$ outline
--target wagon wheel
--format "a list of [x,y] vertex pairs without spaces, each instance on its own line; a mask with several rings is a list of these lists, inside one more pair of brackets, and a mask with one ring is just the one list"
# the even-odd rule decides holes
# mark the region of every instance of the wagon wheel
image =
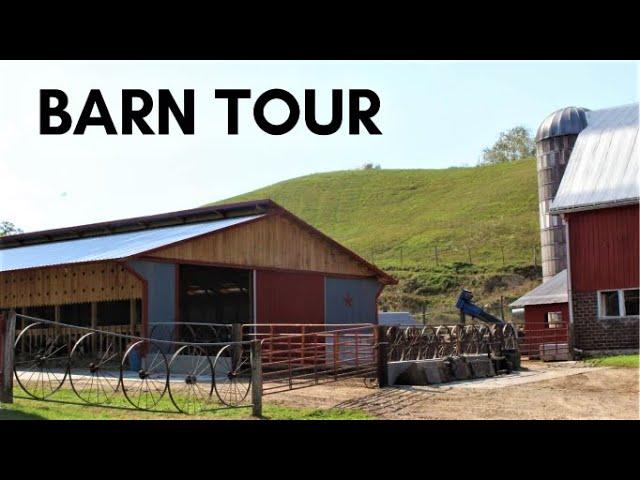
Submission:
[[77,397],[89,404],[96,405],[101,405],[110,403],[118,389],[120,384],[122,356],[118,346],[119,337],[99,332],[90,332],[81,337],[75,344],[70,354],[69,367],[69,377],[71,386]]
[[213,381],[216,394],[221,403],[228,406],[238,406],[244,401],[248,394],[251,386],[251,371],[250,354],[248,349],[241,345],[236,346],[240,348],[234,356],[234,345],[225,345],[218,353],[215,359],[214,366],[215,375]]
[[[121,379],[123,391],[126,398],[136,409],[149,410],[155,408],[166,393],[169,376],[168,360],[157,343],[146,340],[140,340],[129,347],[122,358]],[[127,375],[125,371],[130,371],[136,375],[133,376]]]
[[490,330],[484,325],[480,325],[477,330],[479,338],[479,353],[485,354],[491,351],[490,347],[491,337]]
[[481,338],[477,327],[473,325],[467,325],[465,328],[465,336],[467,340],[464,349],[464,353],[469,354],[478,354],[480,351]]
[[503,343],[503,334],[501,326],[494,324],[492,324],[490,328],[490,342],[489,342],[491,353],[498,355],[502,355]]
[[407,327],[404,332],[403,338],[405,346],[401,360],[415,360],[417,355],[417,350],[419,350],[419,331],[414,327]]
[[389,345],[388,354],[389,360],[393,361],[398,360],[402,357],[402,334],[400,330],[396,327],[388,327],[386,331],[386,337]]
[[436,354],[435,358],[443,358],[450,355],[453,352],[451,338],[451,333],[448,327],[444,326],[439,326],[435,332],[438,342]]
[[503,328],[502,332],[504,348],[506,349],[510,349],[514,350],[518,348],[518,339],[517,332],[513,325],[514,324],[506,324]]
[[68,371],[69,351],[69,346],[59,334],[52,329],[53,335],[46,335],[43,342],[35,346],[35,350],[30,348],[28,336],[30,330],[43,324],[35,323],[23,329],[16,340],[14,346],[15,357],[14,372],[17,383],[29,396],[41,400],[47,398],[60,389],[64,382]]
[[210,403],[213,390],[213,384],[214,372],[212,363],[210,358],[202,348],[196,345],[185,345],[178,349],[173,355],[169,364],[170,375],[168,385],[168,389],[171,400],[174,405],[180,412],[188,414],[197,414],[206,408]]
[[451,332],[451,347],[452,352],[456,355],[462,355],[465,351],[466,345],[468,340],[465,329],[464,325],[455,325]]

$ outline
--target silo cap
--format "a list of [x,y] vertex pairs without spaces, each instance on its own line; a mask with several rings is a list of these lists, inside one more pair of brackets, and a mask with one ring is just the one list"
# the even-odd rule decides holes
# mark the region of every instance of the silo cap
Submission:
[[539,127],[535,139],[536,142],[549,138],[580,133],[587,125],[587,118],[586,113],[590,110],[580,107],[567,107],[556,111],[546,117]]

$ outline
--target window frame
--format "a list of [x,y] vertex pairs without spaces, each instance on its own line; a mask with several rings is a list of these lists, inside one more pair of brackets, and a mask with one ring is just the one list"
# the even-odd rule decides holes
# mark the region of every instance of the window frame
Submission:
[[[611,289],[597,290],[597,318],[602,319],[619,319],[629,317],[639,317],[640,315],[627,315],[626,310],[624,294],[625,291],[634,290],[638,290],[637,286],[636,288]],[[602,300],[602,293],[616,292],[618,299],[618,305],[619,315],[612,316],[608,316],[603,314],[603,310],[604,304]]]

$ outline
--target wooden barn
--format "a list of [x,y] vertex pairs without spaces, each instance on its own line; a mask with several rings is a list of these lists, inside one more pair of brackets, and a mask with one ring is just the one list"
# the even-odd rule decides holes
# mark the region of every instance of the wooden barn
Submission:
[[384,286],[397,282],[393,278],[270,200],[262,200],[201,208],[164,214],[4,237],[0,239],[0,309],[16,309],[20,313],[70,324],[100,327],[124,333],[148,334],[150,325],[175,322],[238,323],[305,323],[310,324],[377,323],[377,299]]
[[[546,282],[511,305],[525,308],[525,329],[545,324],[542,316],[556,310],[564,318],[569,317],[569,331],[572,347],[588,352],[619,351],[637,351],[639,345],[640,251],[640,144],[638,103],[594,111],[580,110],[580,115],[574,115],[575,107],[553,113],[541,126],[538,132],[538,150],[539,184],[548,190],[553,199],[547,212],[541,207],[541,226],[558,225],[559,235],[545,237],[543,232],[542,240],[549,239],[550,253],[549,263],[566,270],[564,282],[558,280],[563,272],[548,280],[543,268]],[[538,301],[541,293],[553,294],[554,302]],[[556,193],[553,188],[554,181],[560,181]],[[558,167],[553,159],[567,162]],[[567,303],[558,301],[564,292]]]

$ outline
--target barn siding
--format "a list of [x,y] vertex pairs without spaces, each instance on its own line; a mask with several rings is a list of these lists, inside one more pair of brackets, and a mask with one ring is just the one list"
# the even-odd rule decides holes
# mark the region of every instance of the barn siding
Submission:
[[116,262],[94,262],[86,264],[60,266],[0,273],[0,308],[32,307],[50,305],[61,305],[75,303],[123,300],[141,298],[143,287],[142,282],[120,264]]
[[369,268],[318,235],[314,235],[290,219],[280,215],[269,215],[258,220],[158,250],[146,256],[190,263],[208,263],[214,265],[315,272],[370,277],[376,275]]
[[[567,342],[568,338],[569,308],[567,303],[557,303],[553,304],[526,305],[524,314],[525,320],[523,345],[522,343],[521,350],[524,355],[538,355],[540,345],[546,343],[562,343]],[[561,312],[563,324],[563,328],[549,328],[546,324],[545,319],[545,315],[551,312]]]
[[148,324],[151,325],[162,322],[174,322],[176,309],[176,265],[167,263],[144,261],[133,261],[128,264],[140,275],[147,281],[147,306]]
[[325,323],[330,324],[373,323],[377,323],[377,296],[380,285],[376,280],[364,279],[347,279],[326,277],[325,300],[325,308],[326,312]]
[[256,297],[257,323],[261,324],[272,323],[281,323],[320,324],[324,323],[324,276],[316,274],[290,273],[258,270],[256,274]]
[[574,292],[587,292],[612,288],[626,288],[637,287],[640,283],[638,266],[640,261],[639,209],[638,205],[603,209],[572,213],[567,216],[569,231],[571,285]]

